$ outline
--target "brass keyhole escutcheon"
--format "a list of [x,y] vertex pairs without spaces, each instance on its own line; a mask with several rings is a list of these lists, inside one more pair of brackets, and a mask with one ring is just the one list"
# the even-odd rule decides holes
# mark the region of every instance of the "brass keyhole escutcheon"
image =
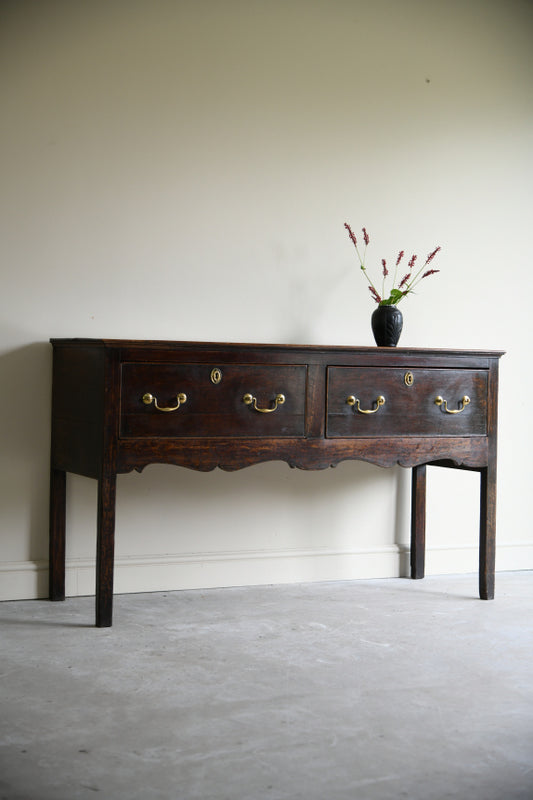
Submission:
[[404,376],[404,381],[405,385],[409,387],[413,385],[414,381],[414,376],[412,372],[408,371],[407,371]]
[[210,377],[211,381],[214,385],[218,385],[221,382],[222,378],[222,371],[218,368],[214,368],[211,370]]

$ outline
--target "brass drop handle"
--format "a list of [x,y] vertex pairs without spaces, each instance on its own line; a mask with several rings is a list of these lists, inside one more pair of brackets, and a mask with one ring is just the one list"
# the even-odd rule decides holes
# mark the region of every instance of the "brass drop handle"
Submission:
[[470,398],[465,394],[460,401],[461,407],[457,409],[449,409],[447,405],[447,401],[442,398],[441,396],[437,396],[434,401],[437,406],[442,407],[446,413],[451,414],[457,414],[462,412],[465,408],[471,402]]
[[274,401],[274,408],[264,408],[258,407],[257,403],[257,399],[250,393],[246,393],[243,397],[243,402],[247,405],[251,405],[257,411],[261,413],[269,413],[273,412],[281,405],[285,403],[285,396],[282,394],[277,394]]
[[385,398],[381,395],[378,396],[375,401],[377,407],[373,409],[362,409],[360,406],[360,401],[352,395],[347,398],[346,401],[347,404],[355,408],[356,411],[363,414],[372,414],[377,412],[385,403]]
[[187,397],[185,393],[179,393],[176,397],[177,405],[170,407],[162,407],[158,405],[157,398],[150,393],[145,393],[142,398],[143,404],[149,405],[153,402],[157,410],[164,412],[170,412],[178,410],[187,400]]

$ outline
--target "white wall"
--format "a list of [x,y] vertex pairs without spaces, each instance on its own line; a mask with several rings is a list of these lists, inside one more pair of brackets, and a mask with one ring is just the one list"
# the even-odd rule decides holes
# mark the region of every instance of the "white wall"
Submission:
[[[533,533],[528,511],[532,384],[529,354],[532,275],[533,12],[525,0],[153,0],[4,1],[0,7],[2,327],[0,597],[46,595],[51,335],[371,345],[369,318],[373,308],[343,228],[345,220],[370,230],[375,264],[403,248],[422,257],[440,243],[439,273],[404,303],[403,345],[507,349],[501,369],[498,569],[533,567]],[[346,462],[324,473],[297,472],[282,464],[265,464],[233,474],[201,474],[160,465],[118,479],[116,591],[400,574],[405,568],[402,546],[408,541],[409,473]],[[478,476],[432,469],[429,482],[428,572],[476,570]],[[69,479],[68,593],[93,593],[96,484],[84,478]]]

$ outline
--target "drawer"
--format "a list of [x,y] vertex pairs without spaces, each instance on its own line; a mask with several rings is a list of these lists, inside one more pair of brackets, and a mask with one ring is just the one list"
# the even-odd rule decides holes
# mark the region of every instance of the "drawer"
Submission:
[[328,372],[326,437],[341,438],[387,436],[457,436],[486,435],[487,391],[488,374],[486,370],[450,369],[433,369],[330,367]]
[[301,365],[211,364],[177,364],[124,363],[122,367],[121,388],[120,437],[304,437],[305,415],[307,366]]

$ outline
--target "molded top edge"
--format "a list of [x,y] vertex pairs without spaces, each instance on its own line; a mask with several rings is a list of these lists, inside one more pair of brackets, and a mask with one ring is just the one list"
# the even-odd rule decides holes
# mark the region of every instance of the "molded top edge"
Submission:
[[209,350],[213,349],[242,350],[255,350],[268,349],[281,351],[288,350],[295,350],[311,352],[337,351],[336,352],[373,354],[377,352],[390,354],[407,355],[465,356],[502,357],[506,351],[500,350],[432,348],[408,347],[384,347],[370,346],[287,344],[283,343],[254,343],[163,340],[145,340],[86,338],[51,338],[50,341],[54,347],[66,346],[114,348],[155,349]]

